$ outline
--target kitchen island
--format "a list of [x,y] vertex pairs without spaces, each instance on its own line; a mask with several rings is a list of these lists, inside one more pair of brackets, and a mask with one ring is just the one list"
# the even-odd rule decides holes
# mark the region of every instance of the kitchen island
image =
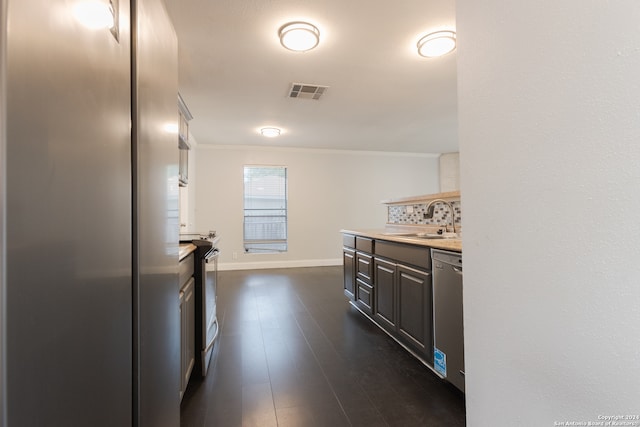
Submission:
[[[432,249],[449,251],[454,254],[463,252],[461,238],[445,238],[437,234],[437,228],[392,226],[382,229],[365,230],[341,229],[343,244],[344,291],[351,304],[441,378],[446,378],[446,355],[444,369],[442,365],[442,353],[436,349],[434,358],[434,313],[442,311],[444,307],[436,307],[434,300],[434,285],[432,268],[443,268],[440,264],[432,265]],[[459,297],[456,303],[461,318],[456,321],[459,336],[462,336],[462,316],[461,279]],[[451,360],[463,360],[463,355],[449,355]],[[460,366],[458,370],[464,376],[464,367]]]

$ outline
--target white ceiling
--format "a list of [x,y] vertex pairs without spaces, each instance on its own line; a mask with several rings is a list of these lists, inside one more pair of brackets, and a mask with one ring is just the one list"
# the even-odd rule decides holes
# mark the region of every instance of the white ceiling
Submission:
[[[426,153],[457,152],[456,51],[442,58],[427,59],[416,55],[416,43],[421,36],[439,29],[455,29],[454,0],[223,0],[165,0],[179,39],[180,78],[179,89],[194,118],[191,123],[191,132],[199,144],[248,145]],[[320,46],[304,53],[288,51],[280,45],[277,32],[284,23],[299,20],[311,22],[321,30]],[[292,82],[330,86],[320,100],[296,99],[287,97]],[[258,129],[267,125],[282,128],[284,133],[274,140],[259,135]]]

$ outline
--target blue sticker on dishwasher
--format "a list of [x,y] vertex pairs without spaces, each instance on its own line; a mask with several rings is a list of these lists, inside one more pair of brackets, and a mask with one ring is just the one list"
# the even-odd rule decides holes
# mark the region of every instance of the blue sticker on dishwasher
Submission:
[[434,348],[434,367],[436,371],[445,377],[447,376],[446,359],[446,354],[441,351],[435,347]]

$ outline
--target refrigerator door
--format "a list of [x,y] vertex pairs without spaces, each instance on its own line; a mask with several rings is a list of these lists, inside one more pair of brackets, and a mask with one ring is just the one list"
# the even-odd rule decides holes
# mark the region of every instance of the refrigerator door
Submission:
[[130,64],[129,0],[119,0],[120,37],[118,43],[108,28],[89,29],[72,8],[78,3],[66,0],[21,0],[8,2],[8,24],[0,29],[7,37],[7,73],[6,100],[7,104],[6,233],[6,362],[7,426],[129,426],[132,419],[132,326],[131,209]]
[[180,337],[178,266],[179,219],[178,146],[178,134],[166,131],[170,124],[178,125],[177,88],[178,77],[177,40],[162,0],[137,0],[135,13],[134,81],[136,89],[134,93],[134,175],[137,204],[134,216],[135,255],[134,264],[139,266],[136,276],[137,304],[137,326],[139,341],[136,353],[139,382],[137,392],[139,426],[144,427],[177,427],[180,423]]
[[5,84],[6,60],[6,30],[7,26],[6,13],[6,0],[0,0],[0,187],[2,190],[0,192],[0,427],[5,427],[5,404],[6,400],[5,393],[5,383],[6,373],[4,337],[5,325],[5,295],[6,291],[5,272],[6,265],[5,264],[5,211],[6,201],[5,186],[6,156],[5,131],[6,127],[5,98],[6,88]]

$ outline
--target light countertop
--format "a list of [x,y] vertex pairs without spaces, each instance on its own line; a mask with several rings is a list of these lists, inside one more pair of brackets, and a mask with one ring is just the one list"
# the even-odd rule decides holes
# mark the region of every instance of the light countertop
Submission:
[[360,229],[356,230],[344,229],[340,233],[350,234],[374,239],[383,240],[429,247],[438,249],[449,250],[458,252],[462,252],[462,241],[460,238],[450,239],[430,239],[408,236],[403,236],[395,233],[399,233],[403,232],[395,229]]
[[182,243],[180,244],[179,245],[179,259],[180,261],[196,250],[196,246],[191,243]]

